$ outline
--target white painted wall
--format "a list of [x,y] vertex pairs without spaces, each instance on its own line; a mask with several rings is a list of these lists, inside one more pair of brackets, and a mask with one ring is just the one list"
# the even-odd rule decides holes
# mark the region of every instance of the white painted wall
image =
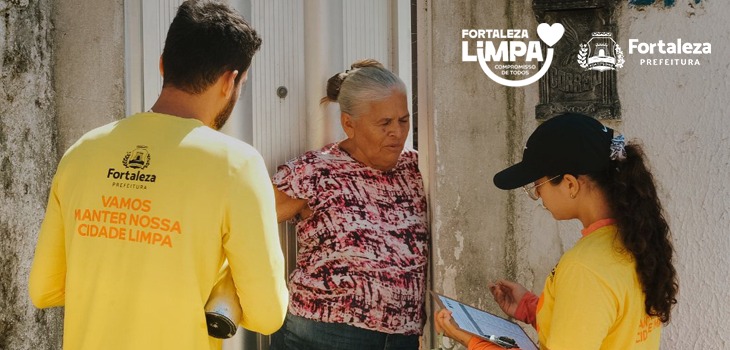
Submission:
[[[618,71],[618,90],[622,107],[622,121],[609,124],[629,137],[641,138],[659,185],[659,189],[673,233],[680,284],[679,303],[674,310],[671,324],[664,331],[661,349],[730,349],[730,305],[726,302],[730,297],[730,128],[726,108],[730,95],[730,48],[730,25],[726,20],[730,3],[723,1],[679,2],[673,7],[666,7],[659,1],[653,6],[633,7],[624,2],[620,4],[618,41],[627,57],[624,68]],[[426,68],[419,67],[419,83],[432,88],[427,91],[419,89],[419,112],[425,121],[420,132],[432,134],[430,145],[421,147],[422,156],[426,153],[432,213],[434,288],[499,313],[488,292],[486,283],[510,274],[535,292],[541,292],[546,277],[563,252],[571,247],[580,235],[578,222],[556,223],[548,213],[521,193],[496,190],[490,181],[495,172],[521,158],[521,147],[537,124],[534,118],[534,107],[538,100],[537,84],[522,88],[504,88],[490,81],[476,64],[460,63],[459,32],[461,28],[534,28],[536,24],[529,0],[515,1],[492,1],[488,6],[479,1],[442,2],[420,1],[419,31],[424,30],[430,51],[419,51],[419,55],[431,55]],[[646,42],[683,40],[712,43],[712,54],[700,57],[701,67],[639,66],[639,55],[628,55],[628,38],[637,38]]]
[[728,61],[730,54],[730,25],[727,21],[730,5],[727,1],[704,1],[695,8],[682,1],[669,10],[651,6],[643,11],[624,7],[621,20],[624,42],[629,38],[639,38],[646,41],[683,39],[692,42],[712,42],[712,54],[700,57],[701,67],[655,67],[639,66],[637,57],[628,54],[626,69],[620,72],[618,81],[623,82],[619,91],[625,119],[622,128],[627,135],[642,138],[661,186],[661,194],[673,232],[680,283],[679,303],[673,314],[673,319],[663,339],[663,349],[730,349],[730,303],[730,233],[730,118],[727,105],[730,100],[730,71]]

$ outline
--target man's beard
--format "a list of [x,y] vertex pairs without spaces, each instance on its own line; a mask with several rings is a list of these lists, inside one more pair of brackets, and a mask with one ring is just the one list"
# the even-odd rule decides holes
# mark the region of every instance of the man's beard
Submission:
[[227,121],[232,113],[233,110],[239,95],[239,93],[235,93],[231,95],[231,96],[228,102],[216,116],[213,121],[212,129],[216,130],[220,130],[224,125]]

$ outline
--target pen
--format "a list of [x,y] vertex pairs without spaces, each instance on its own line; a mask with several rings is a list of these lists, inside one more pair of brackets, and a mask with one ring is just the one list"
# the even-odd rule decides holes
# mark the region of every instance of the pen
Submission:
[[490,336],[486,336],[487,339],[492,342],[500,346],[508,349],[515,348],[516,346],[516,341],[508,337],[502,336],[488,335]]

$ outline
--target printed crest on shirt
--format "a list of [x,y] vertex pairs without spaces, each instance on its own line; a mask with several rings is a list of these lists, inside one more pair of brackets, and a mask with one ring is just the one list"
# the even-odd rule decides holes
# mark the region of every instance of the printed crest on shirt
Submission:
[[139,145],[132,150],[126,153],[122,159],[122,164],[125,169],[118,169],[111,167],[109,168],[106,177],[113,180],[112,186],[115,187],[147,190],[146,184],[156,182],[157,178],[156,174],[143,173],[141,170],[148,168],[152,159],[150,149],[145,145]]
[[122,162],[125,168],[140,169],[144,169],[148,167],[151,160],[151,156],[148,150],[147,151],[147,146],[141,145],[131,151],[126,153],[124,157]]

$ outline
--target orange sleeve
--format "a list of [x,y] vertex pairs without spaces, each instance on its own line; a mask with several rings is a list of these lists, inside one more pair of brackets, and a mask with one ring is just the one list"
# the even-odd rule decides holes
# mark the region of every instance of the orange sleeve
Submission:
[[[472,336],[468,344],[468,350],[503,350],[505,349],[495,344],[485,340],[479,338],[475,336]],[[515,350],[521,350],[518,348],[512,348]]]
[[532,325],[536,330],[536,311],[539,298],[534,294],[529,292],[522,297],[515,312],[515,318],[521,321]]

